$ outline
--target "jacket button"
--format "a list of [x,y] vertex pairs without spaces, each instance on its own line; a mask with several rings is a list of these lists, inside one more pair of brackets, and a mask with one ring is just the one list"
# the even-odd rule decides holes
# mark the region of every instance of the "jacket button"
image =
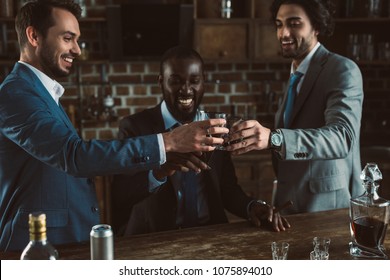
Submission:
[[98,207],[96,207],[92,206],[91,209],[92,212],[94,213],[99,212],[99,211]]
[[146,157],[143,157],[144,162],[151,160],[150,159],[150,157],[148,156],[144,156]]

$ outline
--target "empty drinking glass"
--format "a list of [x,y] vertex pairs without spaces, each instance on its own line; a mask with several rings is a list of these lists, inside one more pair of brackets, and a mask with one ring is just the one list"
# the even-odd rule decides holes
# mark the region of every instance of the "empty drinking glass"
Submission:
[[289,243],[285,242],[272,242],[271,246],[272,252],[272,256],[273,260],[287,260],[289,247]]
[[[218,112],[205,112],[206,116],[210,119],[223,119],[227,120],[228,113]],[[223,144],[221,145],[217,145],[215,149],[218,150],[225,150],[225,146]],[[226,138],[227,140],[228,135],[222,134],[220,135],[214,135],[214,137],[221,137],[225,139]]]
[[322,258],[320,257],[327,254],[329,258],[329,254],[330,238],[324,237],[314,237],[313,240],[313,245],[314,249],[313,251],[317,258],[320,259]]
[[329,253],[323,251],[319,252],[319,253],[315,251],[311,251],[310,254],[310,260],[329,260]]

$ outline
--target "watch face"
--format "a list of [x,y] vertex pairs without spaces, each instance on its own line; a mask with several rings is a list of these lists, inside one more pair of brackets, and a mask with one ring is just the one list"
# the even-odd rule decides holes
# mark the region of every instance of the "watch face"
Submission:
[[272,133],[271,140],[272,145],[277,146],[277,147],[281,146],[282,142],[282,136],[278,133],[274,133],[273,135]]

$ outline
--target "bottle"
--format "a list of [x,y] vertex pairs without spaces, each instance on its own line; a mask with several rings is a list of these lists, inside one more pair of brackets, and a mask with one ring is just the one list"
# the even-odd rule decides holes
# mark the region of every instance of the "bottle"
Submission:
[[41,212],[35,212],[30,214],[29,215],[29,225],[30,241],[26,247],[23,251],[21,256],[21,260],[55,260],[59,258],[58,252],[50,243],[47,239],[46,232],[46,217],[45,213]]
[[388,259],[383,243],[385,239],[386,232],[389,221],[390,211],[390,202],[378,196],[377,192],[379,185],[379,181],[382,180],[382,175],[376,163],[367,163],[360,176],[365,190],[364,194],[350,200],[350,226],[351,242],[349,243],[351,255],[358,258],[367,258]]
[[232,13],[233,11],[232,7],[232,3],[231,0],[221,0],[221,17],[223,18],[227,18],[227,19],[231,18]]
[[80,54],[79,59],[84,61],[89,59],[89,50],[88,43],[86,42],[80,42],[79,45],[81,53]]

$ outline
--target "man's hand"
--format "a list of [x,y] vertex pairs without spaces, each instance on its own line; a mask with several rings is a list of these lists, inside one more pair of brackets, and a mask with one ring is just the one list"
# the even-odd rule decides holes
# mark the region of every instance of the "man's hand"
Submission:
[[215,145],[222,144],[224,142],[223,138],[218,137],[214,137],[211,135],[220,134],[226,134],[230,131],[226,128],[221,126],[226,124],[226,120],[222,119],[211,119],[207,120],[194,122],[180,126],[171,131],[162,134],[164,142],[166,152],[175,152],[186,153],[198,151],[199,152],[206,152],[215,150]]
[[286,229],[291,227],[286,219],[280,215],[278,211],[274,211],[274,208],[267,204],[262,204],[255,202],[253,202],[250,207],[250,220],[254,226],[260,227],[262,224],[265,225],[272,226],[273,230],[277,231],[277,232],[281,231],[285,231]]
[[171,152],[167,154],[167,159],[166,163],[161,166],[161,168],[153,170],[153,174],[156,179],[161,180],[166,177],[173,175],[176,171],[180,171],[187,172],[191,169],[198,173],[202,170],[207,170],[211,168],[199,158],[202,154],[201,152],[187,153],[181,153]]
[[227,150],[232,152],[233,155],[237,155],[242,154],[248,152],[252,150],[262,150],[268,148],[269,138],[271,130],[263,126],[255,120],[249,120],[240,122],[235,125],[230,129],[229,138],[229,145],[227,146]]

